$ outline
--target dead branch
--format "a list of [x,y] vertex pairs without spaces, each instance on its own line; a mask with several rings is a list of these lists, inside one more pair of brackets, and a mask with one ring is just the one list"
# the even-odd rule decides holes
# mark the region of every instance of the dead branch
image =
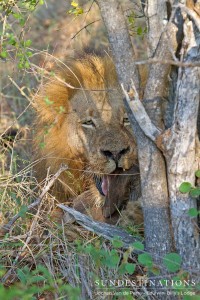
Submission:
[[97,234],[98,235],[102,236],[108,240],[112,240],[115,237],[120,237],[123,243],[124,243],[123,247],[127,248],[130,247],[133,242],[142,240],[137,237],[135,237],[127,233],[127,232],[120,228],[113,225],[111,225],[104,223],[95,221],[86,215],[83,214],[74,209],[62,204],[58,204],[57,206],[67,212],[75,218],[78,224],[79,224],[88,230]]
[[[38,198],[32,203],[27,207],[27,212],[31,212],[32,210],[37,208],[40,204],[42,200],[46,194],[50,189],[53,185],[56,180],[60,175],[62,172],[68,169],[68,166],[64,165],[61,165],[61,166],[57,172],[57,173],[54,174],[47,184],[42,190],[42,192]],[[3,236],[10,231],[11,228],[14,224],[21,216],[21,215],[22,214],[18,213],[6,224],[1,226],[0,229],[0,237]]]
[[149,137],[154,143],[158,137],[161,133],[161,130],[156,127],[152,122],[147,113],[142,103],[139,98],[139,96],[136,89],[134,84],[132,80],[132,84],[131,86],[133,90],[132,92],[131,90],[127,92],[122,83],[121,86],[125,96],[125,99],[129,107],[140,127],[143,131],[147,137]]

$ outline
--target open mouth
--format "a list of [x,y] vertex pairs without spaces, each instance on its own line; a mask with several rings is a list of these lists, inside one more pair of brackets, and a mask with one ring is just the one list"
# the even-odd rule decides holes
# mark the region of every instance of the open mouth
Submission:
[[95,183],[97,188],[101,195],[106,197],[109,193],[110,188],[112,184],[112,181],[116,179],[116,177],[122,175],[126,175],[126,172],[121,168],[116,168],[112,173],[104,175],[101,177],[99,177],[95,175],[94,176]]
[[125,170],[125,171],[121,168],[116,168],[115,171],[109,174],[103,175],[102,177],[94,176],[95,183],[98,190],[101,195],[105,197],[105,202],[103,206],[103,211],[104,217],[109,217],[117,210],[128,200],[129,196],[129,189],[131,181],[134,180],[132,176],[134,175],[138,175],[139,174],[139,170],[137,166],[134,166],[128,170]]

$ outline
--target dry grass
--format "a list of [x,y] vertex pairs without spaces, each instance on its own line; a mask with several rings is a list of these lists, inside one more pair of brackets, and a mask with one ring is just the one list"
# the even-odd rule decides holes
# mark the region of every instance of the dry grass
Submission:
[[[6,300],[17,299],[75,299],[133,299],[133,295],[117,295],[113,295],[110,289],[99,290],[95,280],[134,280],[138,282],[145,279],[147,274],[147,269],[139,264],[130,249],[126,251],[113,245],[75,224],[56,223],[51,217],[51,211],[56,205],[56,201],[48,192],[43,199],[38,209],[34,214],[26,212],[27,206],[35,200],[41,192],[33,173],[34,163],[31,142],[33,131],[34,113],[31,108],[34,94],[44,75],[43,68],[51,69],[58,59],[62,59],[67,56],[73,56],[76,51],[80,51],[84,46],[89,45],[94,48],[107,47],[108,43],[101,21],[95,22],[99,17],[97,6],[88,13],[76,18],[66,15],[70,2],[49,0],[46,6],[40,7],[37,11],[26,13],[26,22],[25,26],[19,26],[18,21],[11,16],[6,17],[4,13],[0,12],[2,26],[1,31],[13,33],[20,42],[31,38],[32,44],[27,48],[34,55],[28,59],[30,68],[20,70],[17,66],[19,49],[14,49],[10,44],[7,59],[0,59],[0,71],[2,75],[0,82],[0,182],[0,224],[6,224],[16,213],[21,212],[21,217],[14,224],[10,232],[0,238],[0,276],[5,288],[0,283],[0,299]],[[137,264],[134,276],[120,271],[120,265],[124,262]],[[146,286],[144,284],[140,290],[137,286],[130,288],[132,292],[141,291],[140,299],[157,299],[153,296],[147,296]],[[20,12],[20,6],[17,0],[14,7],[15,12]],[[138,54],[143,57],[141,47],[136,46]],[[5,42],[1,37],[1,50]],[[93,22],[93,24],[80,31],[86,25]],[[85,8],[85,12],[89,9],[91,2]],[[80,32],[75,38],[71,39],[79,30]],[[137,228],[132,228],[133,232],[137,232]],[[126,8],[131,4],[126,1]],[[114,256],[117,261],[111,261]],[[134,42],[138,45],[138,39]],[[110,295],[105,293],[110,291]]]
[[[1,94],[0,129],[0,224],[6,224],[17,213],[21,212],[21,217],[15,222],[10,231],[0,238],[0,272],[1,280],[7,290],[0,286],[0,298],[5,300],[14,299],[33,299],[33,294],[38,299],[97,299],[105,299],[106,295],[100,295],[98,288],[95,284],[96,279],[120,279],[118,272],[119,265],[117,262],[113,268],[108,265],[111,258],[112,245],[75,224],[56,224],[55,219],[51,219],[51,212],[57,201],[48,193],[43,199],[37,211],[33,213],[26,212],[27,206],[35,200],[41,192],[32,170],[34,163],[31,142],[33,131],[34,113],[32,106],[33,96],[44,74],[43,67],[51,69],[58,59],[62,59],[67,56],[72,56],[88,45],[94,49],[98,47],[101,40],[101,47],[107,48],[108,43],[100,21],[97,7],[93,7],[93,13],[84,14],[77,19],[72,16],[65,16],[70,5],[61,0],[59,5],[49,0],[47,7],[41,7],[35,12],[27,12],[17,1],[12,8],[15,13],[25,13],[25,25],[20,26],[18,20],[11,15],[7,16],[1,11],[2,30],[3,34],[1,40],[1,52],[8,39],[7,32],[15,37],[18,44],[31,38],[32,42],[25,51],[32,51],[32,57],[27,59],[30,67],[23,69],[18,68],[20,50],[9,45],[7,58],[0,61],[0,70],[3,75],[0,81]],[[117,250],[117,256],[123,258],[123,250]],[[129,261],[137,261],[130,252]],[[89,23],[93,23],[84,30],[80,29]],[[85,9],[86,12],[92,4],[90,2]],[[80,32],[74,39],[69,39]],[[123,278],[128,280],[128,276],[123,275]]]
[[[2,203],[6,203],[6,207],[2,204],[2,222],[5,224],[11,216],[21,210],[21,218],[16,221],[11,231],[0,239],[0,265],[2,265],[2,282],[8,287],[17,289],[21,287],[22,274],[27,277],[26,283],[29,288],[34,284],[36,297],[48,299],[77,299],[78,292],[70,287],[79,287],[81,299],[104,299],[104,296],[100,297],[98,286],[95,285],[95,280],[105,280],[109,279],[114,280],[130,280],[130,277],[125,275],[119,275],[119,262],[124,256],[122,249],[114,250],[118,258],[118,262],[110,266],[110,261],[113,256],[113,248],[112,244],[90,233],[79,226],[74,224],[55,223],[56,218],[51,219],[51,212],[55,205],[55,199],[48,193],[43,199],[35,214],[26,213],[25,206],[38,196],[38,190],[34,192],[36,185],[31,176],[27,176],[28,169],[24,169],[14,177],[1,178]],[[129,258],[129,262],[137,263],[138,267],[137,276],[144,273],[143,269],[139,266],[136,259],[130,251],[125,255]],[[44,278],[42,282],[31,283],[35,273],[39,276]],[[41,284],[44,288],[45,292],[41,289]],[[46,268],[44,273],[42,266]],[[68,295],[70,289],[71,296]],[[24,294],[22,299],[26,299]]]

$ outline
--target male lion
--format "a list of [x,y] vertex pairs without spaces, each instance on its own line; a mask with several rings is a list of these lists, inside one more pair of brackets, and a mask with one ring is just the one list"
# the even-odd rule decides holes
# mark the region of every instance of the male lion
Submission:
[[[60,66],[54,75],[42,88],[35,100],[35,105],[37,112],[37,123],[36,127],[37,133],[36,142],[39,161],[37,168],[37,175],[40,180],[44,179],[48,168],[50,167],[50,172],[55,174],[62,162],[68,165],[69,170],[61,175],[51,191],[59,201],[71,201],[76,209],[87,213],[97,220],[106,221],[129,199],[130,189],[134,189],[137,198],[139,191],[139,174],[137,164],[137,148],[123,104],[123,97],[117,79],[115,68],[112,61],[109,57],[88,56],[84,57]],[[41,142],[43,147],[38,147]]]

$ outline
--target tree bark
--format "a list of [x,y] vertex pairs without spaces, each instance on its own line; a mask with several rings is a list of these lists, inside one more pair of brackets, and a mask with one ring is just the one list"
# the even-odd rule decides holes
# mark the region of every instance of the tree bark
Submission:
[[[133,237],[132,235],[128,233],[124,230],[114,225],[107,224],[102,222],[95,221],[87,215],[83,214],[76,210],[67,206],[62,204],[58,204],[58,207],[70,214],[77,222],[78,223],[91,232],[93,232],[98,235],[102,236],[108,240],[112,241],[116,236],[120,238],[120,239],[123,243],[123,248],[127,248],[131,247],[132,244],[137,241],[142,242],[141,238],[137,237]],[[134,253],[140,253],[140,251],[134,250]]]
[[134,53],[126,23],[122,9],[120,4],[118,0],[98,0],[97,2],[99,6],[104,23],[106,27],[110,44],[112,51],[113,56],[117,70],[119,82],[124,84],[126,88],[130,86],[132,78],[137,89],[139,89],[139,77],[137,68],[134,63]]
[[[137,101],[133,104],[128,88],[132,79],[134,81],[134,90],[138,91],[138,78],[133,61],[131,46],[128,31],[125,25],[123,13],[117,0],[108,1],[104,0],[97,0],[107,29],[119,80],[122,85],[126,99],[125,103],[137,141],[140,170],[145,232],[145,249],[153,254],[156,263],[160,264],[162,257],[173,250],[178,250],[182,257],[184,266],[199,267],[198,238],[194,223],[186,212],[190,208],[195,206],[195,201],[178,193],[179,185],[186,180],[194,184],[195,158],[195,139],[197,115],[199,99],[199,68],[187,67],[182,74],[182,81],[177,83],[177,95],[172,95],[171,119],[169,123],[172,130],[165,131],[163,105],[169,92],[169,74],[172,66],[159,64],[162,59],[178,61],[178,50],[183,40],[183,25],[184,21],[178,0],[170,1],[173,5],[169,10],[166,6],[166,1],[143,1],[148,22],[148,36],[149,46],[148,53],[151,58],[155,59],[159,62],[151,65],[142,103],[145,110],[138,116],[136,106],[141,107]],[[163,155],[154,142],[161,131],[165,132],[164,136],[166,143]],[[198,61],[197,51],[199,44],[197,42],[197,47],[185,56],[184,63]],[[145,126],[140,124],[142,117],[151,124],[151,132],[146,132]],[[122,52],[125,57],[124,45],[128,43],[128,52],[127,57],[120,62]],[[174,122],[172,127],[173,116],[176,116]],[[139,122],[141,128],[137,125],[136,118]],[[169,197],[171,206],[169,210]],[[194,24],[199,24],[197,19]],[[162,147],[157,143],[162,151]]]
[[[141,174],[141,184],[145,225],[146,249],[152,253],[157,253],[157,258],[156,260],[159,264],[159,259],[166,253],[171,252],[174,248],[172,236],[170,220],[168,187],[166,167],[164,156],[152,141],[148,139],[138,139],[139,157],[139,162]],[[177,9],[172,10],[171,16],[169,21],[166,25],[167,19],[167,9],[165,1],[159,1],[159,6],[157,1],[148,1],[146,9],[149,29],[148,35],[149,47],[149,54],[157,59],[172,59],[182,35],[177,24],[181,27],[182,20],[180,13]],[[150,118],[156,127],[164,131],[163,114],[163,108],[169,85],[168,78],[171,67],[170,65],[152,64],[149,70],[149,74],[144,94],[143,104]],[[160,9],[164,12],[159,16]],[[154,41],[153,34],[157,34]],[[177,36],[179,39],[177,42]]]
[[[155,260],[159,265],[163,255],[169,252],[173,249],[169,215],[169,210],[168,195],[166,175],[165,163],[161,153],[156,147],[144,134],[139,127],[132,114],[128,104],[125,102],[130,118],[135,136],[137,140],[140,169],[143,205],[145,236],[145,246],[146,250],[153,254]],[[125,23],[124,16],[118,1],[114,0],[110,1],[102,0],[98,0],[99,7],[108,32],[109,40],[113,51],[113,55],[119,80],[125,87],[126,90],[132,79],[137,91],[139,86],[135,73],[134,58],[131,44],[128,31]],[[160,110],[156,109],[157,103],[157,97],[155,103],[150,101],[153,113],[151,117],[155,119],[161,118]],[[131,55],[127,55],[123,50],[127,48]],[[127,58],[121,62],[121,56]],[[164,0],[161,5],[165,5]],[[124,33],[118,33],[118,30]],[[128,42],[128,46],[124,47]]]
[[[173,97],[176,99],[173,125],[165,134],[163,143],[164,151],[166,157],[169,193],[170,197],[171,215],[172,224],[176,248],[181,256],[183,261],[183,266],[195,270],[200,270],[200,255],[199,234],[195,218],[191,218],[188,214],[188,210],[192,208],[197,208],[196,199],[192,198],[186,194],[179,193],[179,186],[184,182],[190,182],[194,187],[195,183],[195,172],[199,167],[200,159],[198,152],[196,140],[197,136],[197,121],[200,97],[200,67],[194,67],[192,68],[181,68],[176,93]],[[184,32],[185,36],[183,42],[184,62],[198,61],[200,58],[200,32],[195,37],[192,21],[186,20],[184,24]]]

